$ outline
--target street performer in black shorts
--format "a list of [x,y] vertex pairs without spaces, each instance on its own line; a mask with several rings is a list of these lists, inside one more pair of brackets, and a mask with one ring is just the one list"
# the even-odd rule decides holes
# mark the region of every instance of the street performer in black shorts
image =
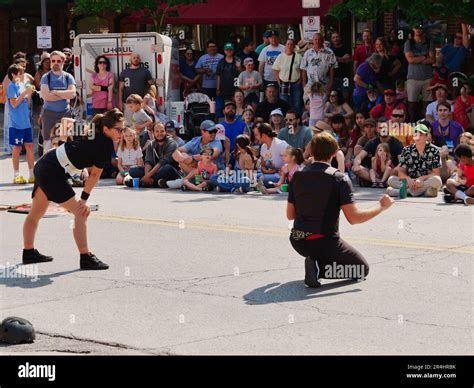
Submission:
[[[39,222],[47,210],[50,201],[57,203],[74,215],[75,221],[73,232],[74,238],[80,254],[80,268],[86,270],[99,270],[108,269],[108,265],[100,261],[89,249],[87,241],[87,233],[86,222],[91,210],[86,204],[92,190],[99,180],[105,163],[110,161],[114,147],[112,142],[119,140],[124,126],[124,116],[117,108],[105,113],[94,116],[90,130],[86,138],[77,138],[73,141],[67,142],[48,152],[37,162],[34,168],[35,183],[32,195],[32,207],[24,223],[23,230],[24,243],[23,258],[23,264],[50,262],[53,258],[40,253],[34,247],[35,236]],[[67,181],[71,176],[80,173],[83,168],[92,168],[79,200],[75,198],[75,192]]]
[[394,201],[387,195],[381,196],[378,206],[363,211],[357,207],[353,195],[352,184],[347,176],[331,166],[331,160],[335,155],[338,149],[338,144],[336,140],[330,133],[323,132],[314,136],[311,142],[311,152],[316,162],[295,173],[289,185],[289,191],[287,207],[287,218],[295,221],[290,236],[290,241],[294,249],[301,255],[305,257],[305,286],[313,288],[320,287],[319,278],[342,278],[363,279],[368,275],[369,266],[362,254],[339,237],[339,214],[341,208],[350,224],[356,224],[366,222],[390,207]]

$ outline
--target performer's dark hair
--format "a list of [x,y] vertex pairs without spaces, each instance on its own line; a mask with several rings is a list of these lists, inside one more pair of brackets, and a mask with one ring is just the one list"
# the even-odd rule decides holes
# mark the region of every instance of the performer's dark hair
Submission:
[[97,114],[93,117],[92,122],[95,126],[95,131],[99,134],[103,133],[104,126],[109,128],[113,128],[117,122],[124,122],[124,115],[119,109],[115,108],[109,111],[108,111],[103,114]]

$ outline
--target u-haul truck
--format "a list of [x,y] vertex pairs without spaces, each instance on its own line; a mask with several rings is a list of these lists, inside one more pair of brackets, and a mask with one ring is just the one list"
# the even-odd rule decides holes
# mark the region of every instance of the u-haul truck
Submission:
[[155,81],[158,90],[157,103],[159,109],[163,112],[166,107],[172,106],[180,99],[179,57],[178,43],[167,36],[152,32],[135,33],[81,34],[75,38],[73,47],[75,79],[77,84],[77,89],[87,106],[88,115],[92,114],[90,88],[91,76],[94,72],[94,61],[100,55],[106,56],[111,62],[111,71],[115,77],[115,97],[117,99],[118,77],[122,70],[130,66],[129,59],[131,54],[135,52],[139,54],[141,59],[141,66],[147,68]]

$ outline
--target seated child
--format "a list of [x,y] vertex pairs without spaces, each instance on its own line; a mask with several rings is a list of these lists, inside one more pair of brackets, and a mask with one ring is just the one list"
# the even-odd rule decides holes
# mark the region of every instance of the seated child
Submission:
[[211,176],[217,173],[217,168],[216,164],[212,162],[213,150],[214,149],[205,147],[201,149],[200,153],[203,159],[197,163],[197,168],[192,169],[188,175],[183,179],[183,184],[181,188],[184,191],[188,190],[197,191],[209,191],[213,189],[210,183]]
[[377,147],[376,151],[376,155],[371,159],[371,163],[370,176],[372,183],[372,188],[382,188],[387,187],[387,181],[391,174],[392,168],[392,164],[390,154],[390,149],[388,143],[380,143]]
[[474,204],[474,166],[473,153],[470,146],[467,144],[459,144],[453,153],[459,158],[458,172],[457,179],[448,179],[446,183],[446,187],[444,190],[444,201],[447,203],[454,202],[460,199],[466,205]]
[[124,184],[124,179],[129,173],[129,168],[137,166],[143,166],[143,154],[138,142],[136,131],[130,128],[131,127],[126,127],[123,133],[117,152],[118,162],[118,166],[119,172],[116,177],[116,182],[118,186]]
[[283,160],[285,164],[280,171],[280,178],[278,182],[273,184],[275,186],[272,188],[266,188],[261,179],[258,181],[257,186],[258,188],[264,195],[269,194],[281,194],[281,186],[284,184],[289,184],[295,172],[299,171],[301,167],[304,162],[303,153],[301,149],[292,147],[288,147],[285,151],[283,155]]

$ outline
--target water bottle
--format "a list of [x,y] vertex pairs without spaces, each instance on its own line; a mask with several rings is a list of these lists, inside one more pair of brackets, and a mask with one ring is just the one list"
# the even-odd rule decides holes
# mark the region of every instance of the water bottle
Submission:
[[402,199],[406,198],[407,196],[407,180],[405,179],[401,179],[402,184],[399,190],[399,198]]

